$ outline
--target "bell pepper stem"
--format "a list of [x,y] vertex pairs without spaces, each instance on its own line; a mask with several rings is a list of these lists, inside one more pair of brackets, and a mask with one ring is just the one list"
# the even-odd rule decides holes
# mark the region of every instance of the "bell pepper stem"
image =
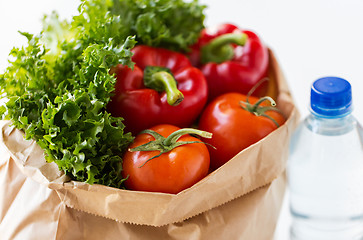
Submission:
[[201,61],[203,65],[209,62],[221,63],[232,59],[234,55],[234,49],[232,44],[243,46],[246,42],[248,37],[245,33],[227,33],[213,39],[207,44],[202,47],[201,52]]
[[171,73],[164,69],[165,68],[150,66],[145,68],[144,73],[144,85],[147,87],[155,90],[161,92],[165,91],[167,96],[167,101],[169,105],[174,106],[179,105],[182,101],[184,99],[184,95],[178,90],[176,81]]
[[179,105],[184,98],[183,94],[178,90],[175,79],[173,77],[170,73],[163,71],[159,72],[157,72],[152,75],[152,79],[160,84],[166,93],[167,97],[167,101],[169,105],[174,106]]

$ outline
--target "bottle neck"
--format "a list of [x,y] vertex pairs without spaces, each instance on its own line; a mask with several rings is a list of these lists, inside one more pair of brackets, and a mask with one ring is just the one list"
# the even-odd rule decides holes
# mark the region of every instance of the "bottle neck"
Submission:
[[312,112],[305,120],[305,124],[312,132],[323,135],[332,136],[336,136],[345,134],[351,131],[355,128],[356,122],[356,120],[351,113],[344,115],[335,117],[325,118],[321,116],[313,114]]

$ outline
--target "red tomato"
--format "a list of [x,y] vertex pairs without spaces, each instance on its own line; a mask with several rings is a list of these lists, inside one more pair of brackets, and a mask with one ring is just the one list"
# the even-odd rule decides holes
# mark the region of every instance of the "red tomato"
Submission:
[[[246,110],[240,106],[247,106],[240,101],[246,102],[247,96],[239,93],[228,93],[220,96],[213,100],[206,108],[203,112],[200,119],[199,126],[201,130],[209,132],[213,134],[213,138],[203,140],[207,143],[215,147],[215,149],[208,146],[210,151],[211,161],[210,165],[212,170],[216,169],[221,166],[242,150],[255,143],[273,131],[278,127],[274,122],[267,117],[263,116],[258,116],[253,113]],[[284,123],[285,119],[279,112],[273,111],[266,111],[265,114],[271,117],[280,125]],[[247,99],[252,105],[260,99],[251,96]],[[266,104],[262,102],[262,106],[266,106]]]
[[[126,152],[123,158],[123,177],[129,177],[125,182],[126,189],[155,192],[171,193],[175,194],[193,185],[208,174],[210,159],[209,152],[206,146],[198,139],[187,134],[180,137],[176,142],[189,141],[197,141],[201,143],[192,143],[179,146],[153,159],[149,159],[159,154],[159,151],[139,151],[131,152],[130,150]],[[175,131],[180,129],[172,125],[162,124],[149,129],[161,134],[165,138]],[[131,149],[156,139],[149,134],[143,133],[136,137],[130,148]]]

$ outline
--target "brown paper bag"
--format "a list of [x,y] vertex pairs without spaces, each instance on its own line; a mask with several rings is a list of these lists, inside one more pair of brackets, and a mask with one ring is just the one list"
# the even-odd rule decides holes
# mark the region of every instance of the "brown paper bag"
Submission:
[[9,155],[2,156],[0,163],[0,239],[11,239],[191,239],[254,239],[258,240],[272,239],[279,213],[285,189],[286,181],[284,172],[287,158],[289,139],[299,119],[299,115],[294,105],[287,86],[274,55],[270,51],[271,61],[270,77],[274,84],[270,96],[277,92],[277,104],[288,119],[285,124],[257,143],[242,151],[224,165],[193,186],[177,194],[152,193],[117,189],[99,185],[91,185],[70,180],[57,167],[54,163],[46,163],[42,151],[36,143],[24,140],[21,132],[5,122],[1,134],[1,141]]

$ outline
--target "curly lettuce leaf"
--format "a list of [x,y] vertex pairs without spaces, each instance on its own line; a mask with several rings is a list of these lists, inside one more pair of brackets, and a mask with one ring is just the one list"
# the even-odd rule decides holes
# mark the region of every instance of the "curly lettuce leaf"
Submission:
[[205,16],[204,13],[205,6],[200,4],[197,0],[190,1],[176,0],[83,0],[80,9],[81,14],[75,18],[74,26],[86,26],[83,33],[86,39],[94,35],[94,31],[99,31],[99,23],[104,17],[108,18],[107,27],[103,29],[103,35],[106,39],[111,37],[116,41],[122,40],[129,35],[135,35],[138,43],[155,47],[161,47],[182,52],[187,52],[190,46],[196,42],[204,25]]
[[[7,98],[6,106],[0,110],[18,128],[24,130],[26,139],[34,139],[44,149],[47,161],[56,162],[61,170],[76,180],[92,184],[96,183],[121,188],[123,180],[121,176],[122,164],[121,154],[133,139],[130,133],[125,133],[122,118],[114,118],[105,110],[114,89],[115,78],[109,74],[109,69],[119,63],[133,67],[131,48],[136,44],[134,37],[128,37],[116,42],[103,36],[103,32],[93,32],[91,38],[99,40],[91,42],[84,39],[81,27],[74,28],[71,24],[59,21],[55,14],[45,19],[45,26],[43,32],[39,35],[33,35],[26,33],[20,33],[28,38],[28,46],[21,48],[14,48],[11,52],[12,59],[4,74],[0,74],[0,87],[2,96]],[[109,19],[104,17],[99,27],[106,24]]]

